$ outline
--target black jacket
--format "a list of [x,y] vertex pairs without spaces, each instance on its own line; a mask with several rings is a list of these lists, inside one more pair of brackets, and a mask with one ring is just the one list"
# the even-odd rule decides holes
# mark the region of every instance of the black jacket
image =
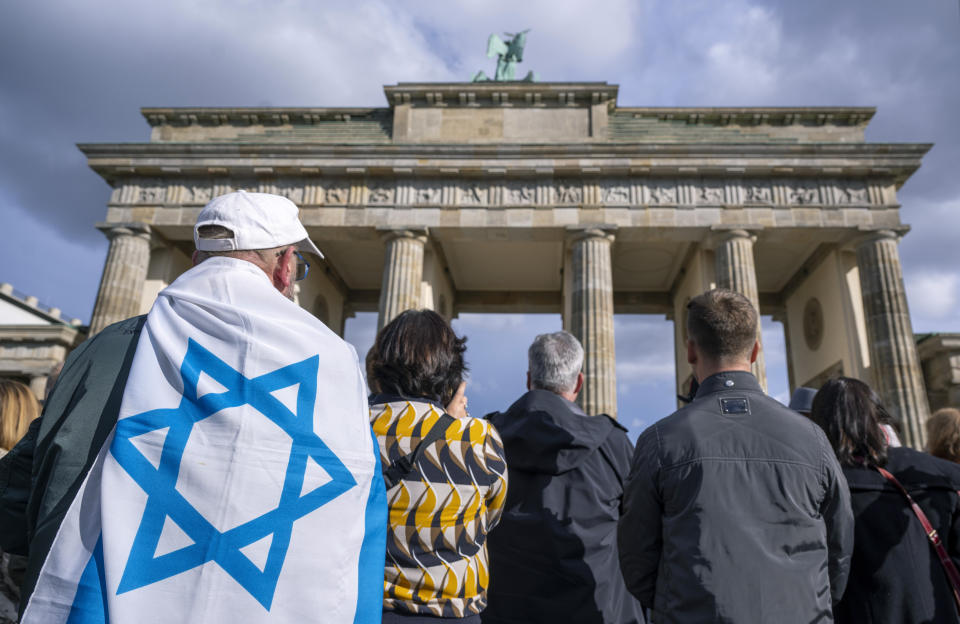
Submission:
[[488,605],[481,615],[484,623],[511,623],[560,622],[628,624],[644,621],[639,604],[627,592],[620,570],[616,546],[616,527],[620,512],[624,481],[628,471],[632,447],[623,428],[608,416],[587,417],[576,404],[546,390],[530,390],[504,412],[487,416],[501,434],[506,455],[510,485],[500,525],[489,534],[490,574]]
[[[948,581],[941,564],[929,543],[921,524],[900,492],[874,469],[862,467],[844,467],[850,489],[855,522],[855,544],[847,589],[835,612],[837,623],[941,624],[960,621]],[[956,492],[960,487],[960,466],[907,448],[890,448],[886,467],[910,493],[938,532],[954,563],[960,568],[960,498]]]
[[618,533],[621,565],[628,588],[645,606],[654,610],[654,622],[812,623],[832,621],[831,603],[838,601],[845,587],[853,541],[853,524],[848,491],[841,469],[823,431],[809,420],[765,395],[750,372],[725,372],[705,379],[692,403],[647,429],[638,439]]
[[33,423],[28,433],[0,462],[0,548],[21,553],[29,542],[29,560],[21,591],[21,613],[26,606],[46,557],[68,509],[107,437],[116,424],[124,389],[145,317],[139,316],[112,325],[82,344],[70,354],[38,420]]

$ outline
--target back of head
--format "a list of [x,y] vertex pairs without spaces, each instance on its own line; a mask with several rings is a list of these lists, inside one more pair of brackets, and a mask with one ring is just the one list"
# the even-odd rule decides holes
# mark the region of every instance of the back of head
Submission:
[[547,390],[559,394],[575,391],[578,376],[582,368],[585,352],[576,337],[564,330],[552,333],[538,335],[528,349],[528,368],[531,388]]
[[29,387],[22,383],[11,380],[0,379],[0,449],[9,450],[23,437],[32,421],[39,416],[39,404]]
[[810,418],[824,430],[841,464],[845,466],[867,465],[884,466],[887,458],[887,442],[881,425],[893,423],[892,419],[883,406],[878,395],[866,384],[859,380],[844,377],[828,380],[814,397]]
[[927,434],[927,448],[932,455],[955,462],[960,463],[960,410],[950,407],[938,409],[926,422]]
[[440,401],[444,405],[448,404],[456,392],[467,369],[464,359],[466,338],[458,338],[448,323],[438,314],[430,310],[406,310],[380,330],[372,347],[367,355],[366,364],[368,379],[372,389],[377,392],[395,393],[414,398],[423,398]]
[[748,298],[734,291],[723,289],[713,289],[691,299],[687,305],[687,326],[688,336],[703,355],[717,362],[731,361],[749,357],[756,340],[758,317],[757,311]]

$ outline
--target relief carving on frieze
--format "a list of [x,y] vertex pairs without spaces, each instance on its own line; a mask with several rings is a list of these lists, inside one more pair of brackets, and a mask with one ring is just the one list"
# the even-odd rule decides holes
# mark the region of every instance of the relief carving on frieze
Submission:
[[724,193],[724,189],[722,185],[707,183],[698,187],[697,203],[711,205],[719,205],[723,203]]
[[535,203],[536,191],[535,187],[524,184],[514,184],[509,186],[505,189],[506,195],[506,204],[523,205],[531,204]]
[[275,193],[286,198],[299,205],[303,202],[304,192],[304,188],[302,184],[288,182],[284,183],[279,183],[275,185]]
[[580,184],[565,183],[563,184],[559,184],[556,188],[558,200],[558,204],[580,204],[583,200],[583,190]]
[[428,186],[419,186],[414,189],[414,204],[435,204],[441,202],[441,189],[436,187]]
[[630,203],[630,188],[625,185],[614,185],[604,186],[602,190],[603,204],[624,205]]
[[166,185],[152,184],[150,185],[145,185],[140,187],[138,201],[142,203],[162,203],[166,197],[167,189]]
[[460,186],[460,203],[466,205],[480,205],[488,203],[489,190],[485,185],[474,182]]
[[750,203],[760,203],[769,204],[773,202],[773,192],[771,186],[758,182],[750,182],[745,185],[746,195],[746,201]]
[[655,182],[650,185],[649,190],[650,204],[677,204],[677,188],[673,182]]
[[814,183],[806,182],[797,182],[788,188],[787,195],[790,203],[804,205],[818,203],[819,199],[819,190]]
[[186,195],[184,198],[184,203],[206,204],[212,199],[213,193],[212,185],[208,184],[192,184],[186,188]]
[[369,203],[374,204],[388,204],[393,203],[395,195],[395,188],[392,186],[374,186],[369,189]]
[[835,188],[834,198],[838,204],[863,204],[867,203],[867,189],[864,187],[860,187],[848,185],[840,185]]
[[341,205],[345,205],[348,203],[349,193],[349,188],[344,186],[335,186],[326,189],[325,198],[327,204]]

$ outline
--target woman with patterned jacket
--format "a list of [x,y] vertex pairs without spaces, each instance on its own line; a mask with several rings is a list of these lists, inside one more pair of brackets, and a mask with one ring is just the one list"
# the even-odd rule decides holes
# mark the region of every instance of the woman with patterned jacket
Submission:
[[495,428],[485,420],[470,417],[466,410],[464,372],[465,338],[458,338],[444,319],[431,310],[405,311],[381,329],[367,357],[368,382],[373,392],[370,398],[370,419],[380,447],[383,470],[412,453],[445,412],[455,417],[442,436],[425,448],[396,485],[388,490],[389,512],[383,610],[383,624],[448,621],[478,623],[485,605],[489,571],[486,536],[499,520],[506,494],[507,474],[502,442]]

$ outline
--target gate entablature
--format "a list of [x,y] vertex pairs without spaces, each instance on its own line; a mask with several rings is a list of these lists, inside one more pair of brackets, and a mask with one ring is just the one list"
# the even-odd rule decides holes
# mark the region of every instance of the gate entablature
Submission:
[[[873,108],[626,108],[617,106],[617,86],[604,83],[457,83],[385,86],[388,105],[382,108],[242,108],[143,109],[152,130],[150,143],[80,145],[92,167],[114,187],[103,228],[111,237],[111,256],[147,269],[140,278],[123,271],[104,272],[93,331],[115,318],[142,312],[160,289],[188,266],[192,225],[201,207],[214,196],[240,189],[284,194],[301,207],[301,220],[328,257],[301,287],[300,302],[338,331],[356,310],[380,310],[382,323],[399,310],[414,305],[434,308],[449,317],[461,311],[554,311],[584,341],[587,352],[587,411],[616,413],[612,315],[616,312],[660,312],[675,319],[679,387],[686,376],[681,319],[686,297],[719,284],[747,293],[764,313],[774,313],[787,324],[792,382],[799,385],[834,370],[869,378],[901,414],[924,414],[912,380],[877,365],[878,357],[912,366],[901,316],[902,282],[889,281],[872,260],[899,269],[895,240],[903,228],[896,191],[917,168],[929,144],[867,144],[862,137]],[[804,324],[816,326],[816,312],[804,312],[813,298],[844,333],[806,342]],[[900,351],[882,354],[889,336]]]

